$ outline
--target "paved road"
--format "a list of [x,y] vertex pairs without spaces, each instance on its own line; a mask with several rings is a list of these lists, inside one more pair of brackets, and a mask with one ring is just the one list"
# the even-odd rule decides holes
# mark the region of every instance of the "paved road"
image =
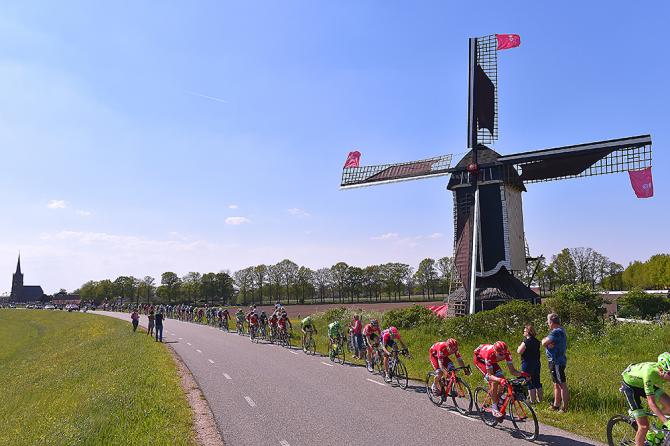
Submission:
[[[252,344],[248,338],[199,325],[171,320],[165,322],[165,340],[172,345],[190,369],[208,401],[227,445],[289,445],[421,445],[449,443],[455,445],[529,445],[527,441],[514,437],[510,431],[511,423],[506,420],[502,427],[488,428],[476,417],[465,417],[451,410],[436,407],[430,403],[419,383],[413,383],[404,391],[384,383],[381,377],[369,374],[363,367],[334,365],[325,357],[304,355],[301,350],[292,350],[269,344]],[[538,445],[583,446],[597,443],[548,426],[541,425]],[[123,319],[130,321],[129,315],[122,313],[94,312]],[[142,316],[142,323],[146,326],[146,316]]]

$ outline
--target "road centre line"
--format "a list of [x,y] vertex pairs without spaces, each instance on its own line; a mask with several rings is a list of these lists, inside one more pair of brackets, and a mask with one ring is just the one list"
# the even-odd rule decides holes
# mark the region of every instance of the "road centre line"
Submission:
[[214,361],[210,359],[207,360],[212,364],[214,364]]
[[248,396],[245,396],[244,398],[251,407],[256,407],[256,403]]
[[321,364],[332,367],[334,367],[334,365],[330,364],[327,363],[322,361]]
[[202,351],[198,349],[196,349],[197,352],[202,354]]
[[290,446],[290,442],[289,444],[288,441],[284,440],[282,440],[278,443],[282,446]]
[[178,338],[179,340],[183,340],[183,338],[181,337]]
[[193,345],[189,342],[187,342],[188,347],[189,346],[191,346]]
[[378,382],[378,381],[368,378],[366,378],[366,380],[379,385],[382,386],[386,386],[386,384]]
[[300,354],[298,352],[291,350],[288,351],[291,353],[296,355]]
[[223,373],[223,375],[227,380],[231,380],[232,378],[227,373]]

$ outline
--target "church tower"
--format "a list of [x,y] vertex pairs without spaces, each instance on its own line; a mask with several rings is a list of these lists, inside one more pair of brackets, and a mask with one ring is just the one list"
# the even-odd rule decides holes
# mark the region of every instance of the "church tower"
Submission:
[[10,301],[17,302],[23,302],[23,274],[21,271],[20,258],[20,254],[19,254],[16,271],[13,275],[12,281],[12,285],[10,297]]

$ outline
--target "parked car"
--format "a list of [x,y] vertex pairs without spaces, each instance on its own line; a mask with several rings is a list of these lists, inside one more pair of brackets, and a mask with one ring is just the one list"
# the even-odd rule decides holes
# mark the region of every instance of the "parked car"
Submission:
[[69,312],[75,311],[79,311],[79,306],[75,304],[70,304],[66,305],[65,309]]
[[46,304],[44,307],[44,309],[48,310],[52,310],[56,309],[55,305],[51,304]]

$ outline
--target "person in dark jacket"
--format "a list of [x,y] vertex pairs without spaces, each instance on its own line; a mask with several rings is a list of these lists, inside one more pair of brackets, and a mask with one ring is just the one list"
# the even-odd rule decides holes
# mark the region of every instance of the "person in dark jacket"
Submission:
[[524,329],[524,339],[517,349],[517,351],[521,356],[521,370],[529,374],[530,378],[528,385],[530,403],[536,403],[541,402],[543,397],[543,391],[542,384],[540,380],[540,370],[541,366],[540,357],[541,357],[540,350],[541,343],[536,337],[536,332],[533,325],[526,325]]
[[133,331],[134,333],[137,329],[139,323],[139,319],[140,317],[137,311],[135,310],[133,310],[132,314],[131,312],[131,317],[133,329]]
[[156,313],[155,316],[155,331],[156,341],[158,342],[162,342],[163,336],[163,321],[164,317],[161,309],[159,308]]
[[151,309],[148,315],[148,322],[147,335],[148,335],[152,336],[153,334],[155,323],[155,317],[153,309]]

